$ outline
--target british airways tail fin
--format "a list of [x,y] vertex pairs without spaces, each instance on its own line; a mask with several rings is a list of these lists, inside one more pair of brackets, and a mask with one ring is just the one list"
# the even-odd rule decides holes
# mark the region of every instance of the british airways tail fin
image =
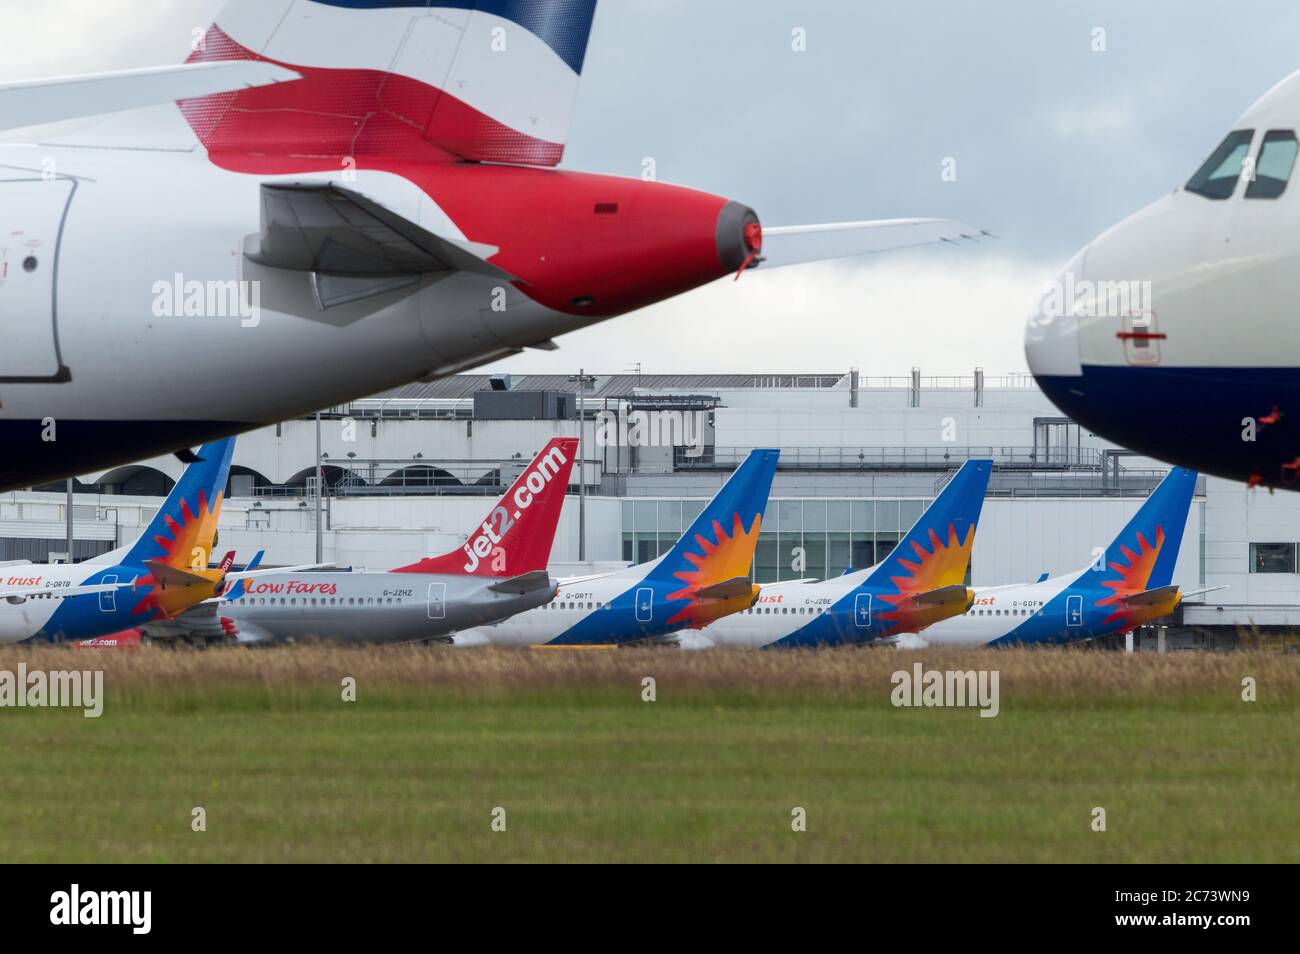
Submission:
[[780,451],[773,449],[753,450],[669,551],[652,568],[645,578],[692,582],[702,588],[750,575],[763,513],[766,507]]
[[399,573],[438,573],[493,577],[516,577],[536,571],[546,570],[578,445],[576,438],[554,438],[533,460],[510,487],[480,526],[473,530],[462,548],[440,556],[427,558],[392,571]]
[[182,110],[208,151],[353,157],[382,152],[411,156],[411,145],[428,143],[451,158],[555,166],[563,156],[597,0],[227,0],[191,61],[256,60],[287,67],[305,78],[291,84],[202,97],[182,102]]
[[1107,548],[1102,558],[1082,574],[1078,581],[1082,585],[1104,586],[1122,592],[1137,592],[1164,587],[1171,583],[1198,477],[1197,472],[1176,466],[1151,494],[1131,520]]
[[199,450],[194,462],[189,464],[160,509],[143,533],[130,547],[121,562],[134,565],[144,565],[146,560],[154,560],[173,569],[204,570],[208,568],[223,496],[228,479],[235,442],[234,437],[204,444]]

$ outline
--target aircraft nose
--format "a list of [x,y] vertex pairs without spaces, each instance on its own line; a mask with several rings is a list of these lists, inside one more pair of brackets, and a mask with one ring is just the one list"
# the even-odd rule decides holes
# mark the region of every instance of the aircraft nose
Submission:
[[1054,379],[1079,377],[1082,373],[1079,347],[1078,320],[1074,307],[1075,295],[1073,291],[1083,282],[1088,248],[1086,247],[1074,256],[1057,277],[1045,285],[1037,306],[1029,316],[1025,333],[1025,351],[1029,368],[1044,390],[1049,390],[1047,382]]

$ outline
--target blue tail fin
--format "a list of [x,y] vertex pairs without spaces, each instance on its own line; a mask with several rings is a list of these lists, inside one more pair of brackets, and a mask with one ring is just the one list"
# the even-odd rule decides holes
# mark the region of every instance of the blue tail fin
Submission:
[[898,592],[907,595],[963,583],[967,572],[976,529],[992,468],[991,460],[971,460],[964,465],[917,521],[894,550],[870,573],[865,582],[875,585],[892,585]]
[[[228,589],[221,599],[228,601],[238,600],[244,596],[246,591],[246,580],[242,578],[236,578],[234,583]],[[259,550],[243,569],[247,572],[255,569],[259,566],[265,554],[265,550]]]
[[1176,466],[1153,492],[1135,515],[1105,551],[1101,568],[1095,562],[1077,581],[1084,585],[1109,583],[1114,590],[1117,572],[1122,591],[1138,592],[1171,584],[1198,476],[1197,472]]
[[146,560],[158,560],[180,569],[207,569],[215,536],[221,501],[229,474],[236,439],[230,438],[203,445],[198,451],[196,460],[188,466],[147,528],[131,547],[122,563],[140,566]]
[[718,582],[749,575],[758,538],[762,515],[766,507],[779,455],[776,449],[759,449],[753,451],[705,507],[689,528],[650,572],[645,579],[677,580],[683,572],[707,578],[709,582]]

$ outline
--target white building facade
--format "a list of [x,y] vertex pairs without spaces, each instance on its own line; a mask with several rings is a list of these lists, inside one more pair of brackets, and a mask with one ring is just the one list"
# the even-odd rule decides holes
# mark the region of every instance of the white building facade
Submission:
[[[262,548],[270,565],[311,562],[319,530],[326,561],[381,570],[457,547],[486,515],[499,489],[554,435],[579,435],[578,404],[583,406],[585,504],[573,486],[562,517],[552,562],[563,568],[579,565],[578,509],[586,506],[586,563],[642,562],[670,545],[739,461],[754,447],[778,447],[783,456],[763,526],[755,572],[758,581],[831,576],[881,559],[964,459],[991,456],[996,464],[971,562],[973,586],[1021,582],[1082,567],[1117,534],[1168,468],[1107,444],[1063,417],[1024,375],[987,381],[983,377],[863,379],[852,373],[821,375],[599,375],[581,396],[568,377],[464,375],[331,409],[318,424],[325,486],[316,515],[316,420],[292,420],[240,437],[220,526],[220,550],[237,549],[241,562]],[[1300,624],[1300,494],[1253,491],[1209,477],[1198,483],[1174,579],[1186,590],[1225,586],[1186,605],[1174,628],[1284,627]],[[107,550],[143,527],[183,465],[173,457],[83,476],[74,505],[76,558]],[[0,560],[39,559],[66,550],[64,495],[47,490],[0,495]]]

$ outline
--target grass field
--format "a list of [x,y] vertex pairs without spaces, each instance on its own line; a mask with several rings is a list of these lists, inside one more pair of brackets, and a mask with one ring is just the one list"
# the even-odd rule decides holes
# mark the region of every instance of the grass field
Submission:
[[[258,651],[95,653],[53,649],[0,651],[0,670],[104,668],[105,702],[102,718],[84,719],[80,710],[0,709],[0,861],[1300,861],[1300,658],[1275,655],[1134,655],[1082,651],[683,653],[669,650],[567,653],[292,647]],[[891,673],[918,660],[935,669],[998,669],[1001,712],[981,719],[974,709],[900,709],[890,705]],[[1240,700],[1244,676],[1258,680],[1258,702]],[[343,677],[356,678],[357,700],[341,701]],[[207,831],[191,832],[191,811],[205,808]],[[1091,830],[1093,807],[1106,809],[1107,831]],[[807,831],[791,831],[793,808],[806,809]],[[641,701],[644,677],[656,679],[656,702]],[[505,808],[506,831],[491,831],[492,810]]]

